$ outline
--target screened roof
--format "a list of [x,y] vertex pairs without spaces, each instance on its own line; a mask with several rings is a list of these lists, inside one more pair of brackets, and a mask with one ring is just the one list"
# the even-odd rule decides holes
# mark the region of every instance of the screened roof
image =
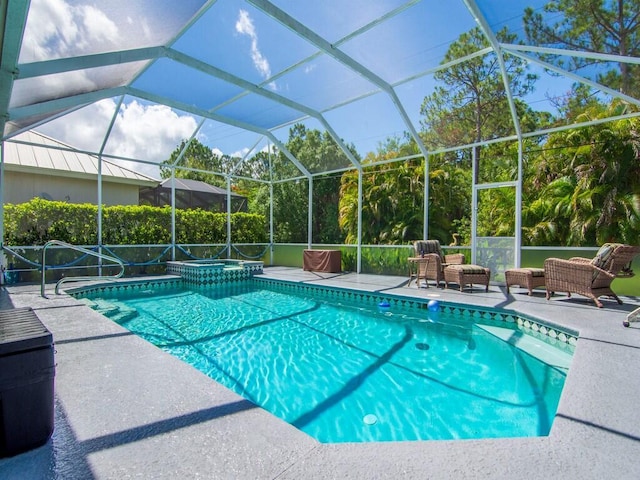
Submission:
[[[0,90],[1,125],[4,141],[33,128],[86,152],[134,162],[142,173],[155,174],[148,168],[168,158],[182,139],[195,138],[220,153],[245,159],[271,145],[286,153],[303,176],[358,166],[359,160],[345,148],[352,144],[362,159],[389,138],[409,135],[415,139],[422,155],[435,151],[419,138],[422,102],[436,87],[435,73],[480,56],[504,69],[505,58],[522,58],[537,77],[536,89],[521,99],[537,111],[552,111],[574,82],[582,82],[597,95],[622,98],[637,105],[638,101],[594,79],[613,64],[638,65],[640,58],[603,51],[558,50],[558,45],[528,46],[523,24],[523,14],[527,6],[553,21],[558,20],[544,10],[545,0],[334,0],[312,1],[288,0],[113,0],[97,2],[88,0],[7,0],[3,21]],[[285,150],[290,127],[297,122],[331,135],[347,153],[342,165],[306,166]],[[454,41],[477,26],[488,45],[455,58],[444,57]],[[506,105],[514,127],[504,138],[513,139],[532,134],[514,106],[514,93],[507,89]],[[590,67],[574,70],[547,63],[549,53],[560,59],[588,58]],[[506,26],[514,40],[500,43],[498,32]],[[440,149],[465,147],[443,144]]]

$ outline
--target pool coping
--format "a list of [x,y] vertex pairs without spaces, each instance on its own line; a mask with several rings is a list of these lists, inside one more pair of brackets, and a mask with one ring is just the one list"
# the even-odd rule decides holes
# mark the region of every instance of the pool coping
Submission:
[[[384,304],[391,311],[401,308],[412,310],[414,314],[421,314],[420,310],[428,310],[430,299],[395,293],[390,294],[371,292],[337,286],[330,287],[321,285],[302,283],[288,280],[255,277],[244,279],[235,279],[230,283],[249,282],[265,283],[272,288],[284,287],[299,295],[316,295],[326,300],[337,301],[344,300],[374,307]],[[520,313],[515,310],[468,306],[464,304],[449,301],[436,304],[438,311],[457,314],[475,320],[490,320],[513,325],[516,329],[524,331],[533,336],[547,337],[548,343],[564,344],[575,347],[579,335],[578,331],[560,326],[555,322],[545,321],[529,314]],[[192,285],[190,281],[180,276],[174,274],[148,281],[134,280],[124,280],[102,284],[98,283],[74,288],[68,288],[64,291],[76,299],[103,293],[112,294],[124,289],[142,290],[150,287],[151,289],[188,287],[205,290],[228,287],[229,283],[221,285]]]
[[623,306],[605,300],[605,309],[598,309],[585,299],[559,296],[547,302],[539,293],[531,297],[514,288],[508,296],[502,286],[492,285],[489,293],[406,287],[406,278],[354,274],[322,275],[297,269],[265,268],[265,278],[420,298],[434,298],[490,308],[504,308],[552,322],[581,334],[550,435],[546,437],[504,439],[350,444],[322,444],[245,401],[196,370],[138,338],[67,295],[42,300],[36,286],[6,286],[7,300],[13,307],[32,306],[53,334],[56,345],[56,432],[44,447],[0,462],[0,473],[9,478],[38,478],[39,472],[74,472],[71,478],[116,478],[140,476],[144,478],[173,478],[199,475],[210,478],[512,478],[518,476],[526,478],[640,478],[640,434],[635,403],[640,395],[640,379],[637,373],[640,362],[640,323],[624,329],[622,319],[640,304],[637,298],[626,298]]
[[[556,322],[542,320],[532,315],[504,308],[498,309],[488,306],[470,306],[463,303],[457,303],[450,300],[436,303],[439,311],[458,314],[470,318],[478,320],[486,319],[515,325],[517,329],[523,330],[534,336],[547,336],[550,344],[554,342],[576,346],[579,331],[558,325]],[[350,288],[336,286],[330,287],[315,284],[311,285],[288,280],[278,280],[255,278],[258,282],[263,281],[272,286],[284,285],[295,290],[297,294],[311,293],[316,295],[320,294],[331,300],[342,300],[355,301],[375,307],[381,302],[386,302],[385,306],[392,310],[402,307],[414,309],[418,314],[420,309],[428,309],[429,302],[435,300],[396,293],[387,294],[383,293],[368,292]]]

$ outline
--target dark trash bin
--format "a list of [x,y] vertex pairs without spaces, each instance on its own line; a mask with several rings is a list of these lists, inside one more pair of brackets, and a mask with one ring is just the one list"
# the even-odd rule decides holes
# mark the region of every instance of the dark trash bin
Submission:
[[40,446],[47,442],[53,432],[54,422],[54,380],[55,368],[52,336],[30,307],[10,310],[0,310],[0,457],[12,456]]

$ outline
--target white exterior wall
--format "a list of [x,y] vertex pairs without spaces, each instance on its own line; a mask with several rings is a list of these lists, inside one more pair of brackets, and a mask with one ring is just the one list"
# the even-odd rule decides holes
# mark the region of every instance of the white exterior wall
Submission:
[[[76,204],[81,203],[97,204],[98,190],[97,181],[70,177],[61,177],[9,171],[5,170],[4,196],[3,201],[7,203],[17,204],[26,202],[36,197],[44,197],[43,193],[48,194],[52,200],[65,201]],[[138,205],[139,197],[139,186],[119,183],[115,183],[103,181],[103,205]]]

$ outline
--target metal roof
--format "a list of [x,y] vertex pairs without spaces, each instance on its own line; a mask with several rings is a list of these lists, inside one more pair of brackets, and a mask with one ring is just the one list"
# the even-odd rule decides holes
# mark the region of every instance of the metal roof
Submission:
[[[175,189],[180,190],[205,193],[223,196],[227,196],[227,190],[204,182],[190,179],[175,178]],[[172,187],[172,178],[164,179],[160,184],[160,188],[171,189]],[[230,196],[242,197],[242,196],[230,191]]]
[[[81,147],[90,153],[152,163],[166,158],[179,142],[161,146],[168,134],[158,127],[160,114],[182,124],[174,136],[195,137],[225,154],[246,158],[271,143],[287,155],[305,177],[331,169],[359,168],[360,162],[345,145],[353,143],[361,158],[387,138],[409,134],[416,142],[422,155],[431,153],[419,135],[422,101],[434,91],[436,73],[479,57],[496,63],[505,81],[505,105],[514,128],[503,139],[513,140],[540,133],[527,131],[508,85],[505,58],[521,58],[539,78],[539,88],[523,100],[537,110],[548,110],[572,82],[581,82],[598,95],[621,98],[638,106],[639,101],[595,80],[598,73],[613,63],[640,64],[640,59],[605,51],[593,52],[527,45],[522,21],[525,7],[548,16],[544,0],[454,0],[443,2],[420,0],[327,0],[317,2],[294,0],[111,0],[98,2],[86,0],[8,0],[3,3],[2,57],[0,67],[0,130],[5,139],[37,127],[48,132],[66,122],[101,130],[95,143]],[[346,159],[342,165],[306,165],[285,149],[289,129],[296,122],[329,133],[343,149]],[[450,60],[446,56],[448,49],[464,33],[478,27],[486,44]],[[590,69],[576,71],[546,62],[549,55],[568,59],[590,59]],[[89,137],[84,133],[67,128],[67,142],[78,145]],[[512,43],[501,42],[498,32],[505,27],[517,37]],[[464,148],[470,145],[441,145],[442,149]],[[134,148],[144,138],[152,139],[142,148]],[[481,142],[501,140],[482,137]]]
[[[76,151],[70,146],[34,131],[28,131],[17,136],[4,144],[4,156],[5,168],[10,171],[17,171],[78,178],[88,178],[95,179],[98,175],[98,156]],[[134,184],[142,186],[153,186],[158,185],[159,181],[103,159],[101,167],[102,181]]]

